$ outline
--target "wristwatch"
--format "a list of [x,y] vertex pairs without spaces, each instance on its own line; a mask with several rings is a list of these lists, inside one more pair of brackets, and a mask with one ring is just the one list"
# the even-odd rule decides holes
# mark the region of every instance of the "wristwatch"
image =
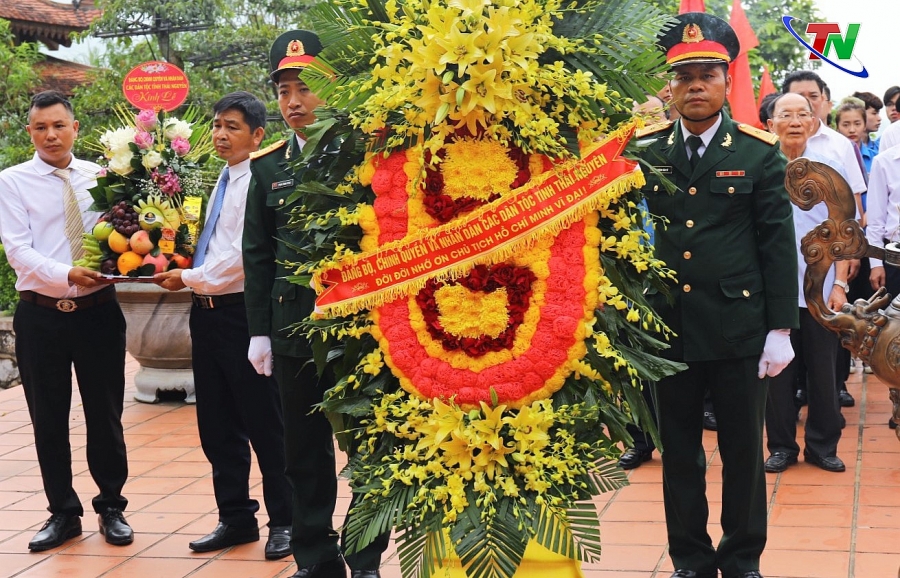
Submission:
[[849,287],[847,282],[835,279],[833,285],[837,286],[841,288],[846,292],[848,291]]

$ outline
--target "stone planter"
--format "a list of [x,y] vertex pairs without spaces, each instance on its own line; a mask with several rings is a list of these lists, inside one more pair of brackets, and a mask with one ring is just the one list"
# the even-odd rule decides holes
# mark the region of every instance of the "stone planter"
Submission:
[[13,316],[0,316],[0,389],[7,389],[21,384],[15,352],[15,335],[13,329]]
[[134,378],[137,402],[158,403],[160,391],[181,390],[185,392],[187,403],[195,403],[189,321],[192,294],[188,288],[177,292],[171,292],[149,283],[124,283],[116,285],[118,299],[127,322],[126,349],[141,365]]

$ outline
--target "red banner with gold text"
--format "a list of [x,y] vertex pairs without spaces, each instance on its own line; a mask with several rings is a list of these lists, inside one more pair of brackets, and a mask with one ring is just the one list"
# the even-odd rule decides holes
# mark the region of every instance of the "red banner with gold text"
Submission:
[[389,290],[393,295],[409,286],[420,287],[426,280],[460,270],[461,265],[493,262],[490,256],[509,255],[508,248],[525,241],[544,229],[556,230],[571,223],[596,207],[595,198],[624,179],[634,179],[636,163],[620,157],[634,129],[633,125],[611,135],[601,142],[591,147],[581,159],[569,161],[537,177],[519,189],[454,221],[397,242],[388,243],[374,251],[361,254],[341,266],[320,271],[315,277],[314,284],[320,291],[315,305],[321,313],[333,309],[345,313],[371,307],[374,296]]

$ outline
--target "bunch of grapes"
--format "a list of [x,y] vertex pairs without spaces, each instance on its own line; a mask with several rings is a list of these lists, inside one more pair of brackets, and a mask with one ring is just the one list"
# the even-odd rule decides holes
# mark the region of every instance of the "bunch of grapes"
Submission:
[[139,215],[129,203],[123,200],[112,207],[109,212],[109,219],[116,231],[128,238],[140,229],[139,220]]

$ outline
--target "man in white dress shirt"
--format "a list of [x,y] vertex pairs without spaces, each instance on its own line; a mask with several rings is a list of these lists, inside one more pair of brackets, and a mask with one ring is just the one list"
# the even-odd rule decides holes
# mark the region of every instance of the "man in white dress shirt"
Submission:
[[269,537],[265,547],[265,558],[273,560],[289,556],[292,518],[290,485],[286,477],[282,409],[277,385],[274,378],[258,374],[245,356],[250,342],[244,299],[242,240],[247,193],[251,183],[250,154],[258,149],[263,138],[266,119],[265,105],[249,92],[235,92],[225,96],[214,105],[213,141],[218,155],[227,162],[206,210],[206,223],[198,241],[193,269],[174,269],[157,275],[156,280],[164,288],[175,291],[189,286],[193,291],[193,305],[190,319],[198,427],[203,451],[212,465],[214,491],[219,511],[219,523],[211,533],[189,544],[195,552],[208,552],[260,539],[255,513],[259,510],[259,502],[249,497],[250,451],[251,445],[256,454],[263,481],[263,496],[269,521]]
[[[797,462],[800,447],[796,440],[797,413],[793,402],[795,377],[798,364],[802,361],[806,366],[809,409],[805,426],[804,455],[806,460],[827,471],[840,472],[845,471],[845,465],[837,455],[837,446],[842,434],[837,392],[834,387],[837,355],[840,348],[838,337],[820,325],[809,311],[803,290],[807,265],[801,251],[801,241],[815,226],[829,217],[827,207],[821,203],[806,211],[792,204],[798,263],[799,310],[800,328],[791,332],[791,341],[796,357],[780,375],[771,378],[768,389],[765,418],[769,455],[764,466],[767,473],[782,472]],[[769,130],[779,136],[781,150],[790,161],[802,157],[826,164],[844,176],[845,170],[838,162],[808,150],[808,139],[819,119],[815,117],[809,101],[798,93],[784,93],[770,103]],[[825,279],[823,299],[833,310],[839,310],[846,301],[848,265],[846,261],[838,261],[829,271]]]
[[88,468],[100,491],[91,504],[99,516],[99,530],[110,544],[123,545],[133,542],[133,531],[122,516],[128,502],[121,494],[128,472],[121,415],[124,407],[125,322],[113,288],[100,279],[100,272],[72,265],[81,255],[81,235],[95,225],[100,213],[87,211],[93,200],[87,190],[95,185],[99,165],[75,158],[72,153],[79,126],[67,97],[56,91],[44,91],[33,96],[26,127],[36,151],[33,159],[0,172],[0,234],[9,262],[16,272],[20,301],[15,314],[16,354],[35,437],[35,447],[51,516],[27,546],[33,551],[45,551],[81,534],[82,504],[72,485],[72,464],[69,431],[73,364],[86,420]]
[[[847,181],[856,198],[857,209],[862,217],[862,225],[865,226],[865,217],[862,204],[861,195],[867,190],[865,178],[858,162],[852,141],[829,127],[820,120],[817,127],[807,142],[807,147],[811,152],[840,162],[847,172]],[[800,70],[788,74],[782,85],[782,93],[793,92],[805,96],[812,106],[815,114],[819,116],[822,108],[826,103],[824,95],[825,85],[824,81],[814,72],[806,70]]]

